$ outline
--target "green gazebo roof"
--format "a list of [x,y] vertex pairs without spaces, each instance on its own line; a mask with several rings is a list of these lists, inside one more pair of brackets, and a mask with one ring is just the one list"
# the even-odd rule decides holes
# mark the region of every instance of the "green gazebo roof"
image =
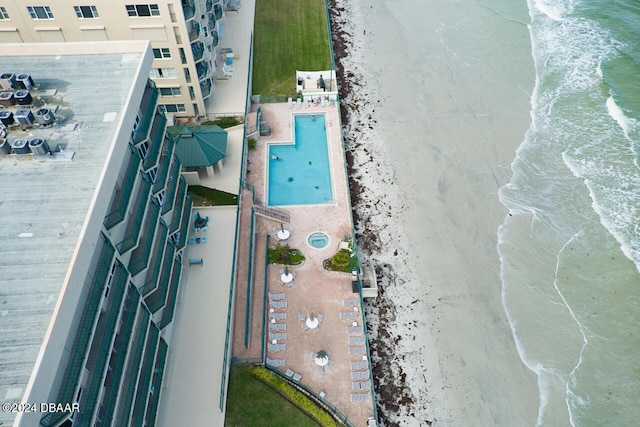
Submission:
[[227,146],[227,132],[223,129],[216,125],[210,126],[171,126],[167,128],[167,134],[176,144],[175,152],[180,160],[181,164],[186,167],[203,167],[213,165],[225,157]]

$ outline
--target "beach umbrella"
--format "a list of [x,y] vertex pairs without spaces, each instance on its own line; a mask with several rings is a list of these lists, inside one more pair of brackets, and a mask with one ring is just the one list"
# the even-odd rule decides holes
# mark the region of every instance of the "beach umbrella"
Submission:
[[285,275],[288,275],[289,273],[288,266],[285,266]]
[[327,351],[323,349],[318,352],[315,357],[315,362],[320,366],[325,366],[328,364],[329,360],[329,355]]
[[281,224],[281,231],[285,232],[284,231],[284,227],[282,222]]

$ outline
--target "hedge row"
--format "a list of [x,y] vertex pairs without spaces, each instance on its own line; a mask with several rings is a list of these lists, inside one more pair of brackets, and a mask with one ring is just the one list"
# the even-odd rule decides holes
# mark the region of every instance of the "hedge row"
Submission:
[[252,366],[249,371],[257,378],[275,389],[292,403],[298,407],[323,426],[328,427],[338,427],[335,419],[303,393],[290,385],[282,378],[261,366]]

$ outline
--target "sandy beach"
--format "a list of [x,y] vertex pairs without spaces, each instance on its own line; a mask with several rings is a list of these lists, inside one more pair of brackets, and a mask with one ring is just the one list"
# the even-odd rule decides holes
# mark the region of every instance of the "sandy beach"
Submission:
[[463,425],[535,425],[539,401],[536,376],[522,364],[501,302],[500,264],[496,248],[498,227],[508,213],[498,198],[498,189],[511,179],[510,164],[530,122],[530,99],[534,78],[527,27],[528,18],[526,4],[503,6],[430,0],[406,9],[385,0],[330,1],[335,55],[341,80],[342,116],[358,241],[362,253],[376,262],[383,292],[367,309],[381,422],[384,426]]

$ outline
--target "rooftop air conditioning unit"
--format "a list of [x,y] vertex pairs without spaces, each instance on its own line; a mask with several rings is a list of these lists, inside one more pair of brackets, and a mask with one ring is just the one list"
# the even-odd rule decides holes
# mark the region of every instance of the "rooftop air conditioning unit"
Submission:
[[14,123],[13,113],[12,111],[4,110],[0,110],[0,123],[6,127],[7,127]]
[[15,111],[14,118],[17,123],[21,126],[31,126],[35,119],[33,114],[30,109],[20,109]]
[[15,84],[16,78],[15,74],[11,73],[4,73],[0,74],[0,86],[2,89],[9,90],[15,88]]
[[5,155],[10,154],[11,150],[11,145],[9,141],[3,138],[0,138],[0,154]]
[[4,92],[0,92],[0,105],[7,107],[11,106],[15,104],[15,101],[13,92],[6,91]]
[[32,78],[29,74],[18,74],[15,81],[16,88],[21,89],[31,90],[34,86],[34,82]]
[[36,155],[45,155],[50,153],[51,151],[48,144],[44,138],[37,137],[29,140],[29,148],[32,153]]
[[50,109],[46,108],[41,108],[36,111],[35,117],[38,122],[42,125],[48,125],[54,122],[55,118],[53,114]]
[[27,90],[19,90],[15,92],[14,97],[15,99],[17,104],[22,105],[28,105],[32,103],[33,99],[29,91]]
[[31,151],[28,145],[28,140],[26,139],[17,139],[11,142],[11,146],[15,154],[29,154],[32,152]]

